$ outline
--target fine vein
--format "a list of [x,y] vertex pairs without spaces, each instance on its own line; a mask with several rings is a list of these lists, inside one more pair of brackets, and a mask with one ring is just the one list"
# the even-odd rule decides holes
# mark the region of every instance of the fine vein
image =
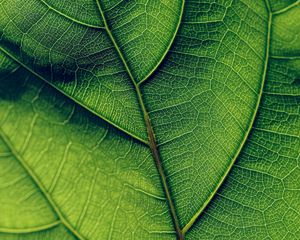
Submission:
[[139,86],[134,78],[128,65],[117,43],[112,34],[107,22],[99,0],[96,0],[104,25],[109,36],[128,74],[135,88],[137,96],[141,109],[143,113],[144,119],[146,125],[149,142],[149,144],[155,164],[159,174],[170,211],[177,237],[180,240],[185,239],[180,228],[179,222],[174,205],[170,192],[160,157],[159,151],[158,150],[154,133],[149,116],[149,115],[145,106]]

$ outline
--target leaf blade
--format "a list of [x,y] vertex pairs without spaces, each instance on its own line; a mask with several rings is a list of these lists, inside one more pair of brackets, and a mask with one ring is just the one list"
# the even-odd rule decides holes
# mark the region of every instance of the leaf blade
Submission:
[[[266,224],[264,229],[260,224],[263,222],[257,220],[259,226],[252,226],[248,220],[240,216],[237,218],[229,213],[225,214],[228,219],[223,221],[225,228],[232,232],[221,231],[210,236],[204,232],[208,225],[217,221],[211,221],[211,216],[222,219],[218,214],[218,207],[227,202],[229,206],[233,206],[231,202],[241,203],[244,201],[238,196],[232,195],[231,186],[232,182],[236,182],[238,188],[246,185],[238,183],[245,181],[253,182],[262,175],[269,179],[262,182],[270,188],[269,181],[277,182],[265,173],[266,169],[259,170],[255,171],[247,167],[235,165],[233,169],[233,173],[230,173],[233,162],[240,153],[241,149],[246,141],[246,147],[244,148],[240,157],[242,164],[247,164],[247,160],[244,159],[244,151],[248,151],[249,147],[254,149],[251,140],[253,137],[257,143],[260,138],[255,136],[268,136],[277,135],[281,136],[280,141],[285,137],[297,139],[297,133],[293,132],[292,127],[284,129],[284,132],[278,132],[278,127],[285,124],[281,122],[281,116],[289,116],[289,120],[293,121],[293,128],[298,129],[297,112],[289,113],[293,106],[284,107],[281,112],[272,105],[267,105],[271,102],[280,106],[285,105],[280,101],[283,99],[294,99],[299,96],[297,87],[299,82],[290,74],[290,70],[285,70],[289,73],[278,71],[282,75],[286,74],[288,79],[293,82],[274,81],[270,84],[264,87],[269,90],[264,92],[262,105],[257,112],[263,86],[269,58],[269,47],[258,43],[263,43],[265,39],[269,46],[271,33],[270,28],[273,14],[266,14],[266,7],[261,3],[257,4],[250,1],[236,2],[227,2],[207,4],[208,3],[198,4],[193,2],[189,2],[185,10],[185,17],[183,18],[182,25],[174,42],[173,46],[170,50],[167,55],[161,55],[166,59],[158,61],[159,66],[155,66],[155,72],[147,70],[149,78],[143,79],[137,84],[135,80],[139,78],[131,74],[136,68],[129,68],[124,53],[119,54],[125,64],[125,69],[131,78],[133,86],[138,90],[140,98],[136,99],[134,104],[132,105],[135,110],[140,113],[140,106],[136,103],[145,104],[144,115],[150,113],[151,123],[148,117],[143,120],[140,116],[134,118],[133,122],[140,124],[139,127],[133,126],[131,121],[129,128],[120,122],[120,118],[114,116],[112,123],[125,132],[134,136],[131,132],[137,133],[137,139],[142,139],[146,136],[143,127],[145,119],[150,122],[151,134],[149,132],[149,126],[145,126],[149,133],[154,140],[154,130],[158,141],[155,147],[162,166],[163,176],[165,173],[166,183],[164,188],[171,189],[170,197],[167,198],[175,201],[176,215],[178,214],[184,234],[187,232],[187,237],[198,237],[205,238],[225,236],[229,234],[234,238],[238,238],[242,235],[243,237],[260,238],[271,235],[275,236],[271,226],[277,226],[272,221],[269,214],[267,218],[270,224]],[[77,115],[77,107],[73,107],[70,111],[71,102],[65,104],[64,97],[57,97],[53,94],[53,99],[49,99],[47,95],[51,90],[44,91],[44,86],[37,90],[36,86],[42,86],[33,80],[30,80],[28,85],[32,90],[26,90],[25,98],[31,99],[34,103],[34,111],[38,111],[39,114],[32,117],[30,124],[31,130],[20,138],[24,141],[23,146],[16,140],[11,131],[9,123],[5,120],[4,128],[8,133],[20,153],[32,152],[32,130],[37,129],[36,119],[40,118],[52,127],[56,124],[67,123],[66,129],[70,129],[70,120],[77,119],[75,122],[81,123],[81,114]],[[89,172],[85,191],[87,204],[83,204],[79,203],[80,215],[73,214],[70,210],[66,208],[62,196],[57,200],[59,205],[67,215],[72,226],[79,229],[87,237],[96,238],[101,233],[110,238],[118,237],[120,233],[117,226],[121,226],[122,219],[124,220],[120,211],[134,203],[122,197],[123,189],[115,183],[110,186],[118,186],[115,194],[120,196],[117,201],[113,203],[114,208],[109,211],[105,209],[105,213],[114,213],[108,220],[111,224],[108,228],[103,230],[103,232],[93,230],[87,231],[89,224],[85,223],[87,221],[94,222],[97,217],[92,221],[89,210],[90,202],[98,182],[97,179],[98,174],[97,169],[93,178]],[[271,70],[269,70],[269,74],[276,76],[276,72],[273,70],[274,64],[280,69],[276,63],[282,61],[283,65],[288,69],[293,68],[296,73],[298,68],[297,53],[290,57],[291,51],[298,52],[297,43],[290,47],[285,37],[297,37],[296,31],[297,25],[290,24],[287,29],[287,34],[283,34],[279,27],[285,23],[287,16],[296,19],[298,9],[287,6],[287,10],[274,14],[275,23],[272,24],[276,27],[272,33],[273,40],[271,46],[271,53],[284,49],[285,53],[280,56],[273,55],[270,61]],[[43,176],[44,180],[48,182],[47,189],[51,194],[56,191],[57,186],[62,187],[61,182],[70,183],[70,180],[66,181],[62,177],[65,173],[65,165],[68,164],[68,159],[72,159],[78,161],[79,153],[74,154],[78,146],[74,147],[73,141],[79,144],[83,144],[81,136],[67,132],[66,138],[72,137],[72,141],[64,142],[63,148],[60,148],[61,153],[60,162],[51,169],[52,175],[55,168],[57,170],[50,182],[49,177],[44,177],[45,173],[41,172],[38,167],[32,165],[39,176]],[[158,225],[148,226],[151,218],[147,218],[142,224],[142,228],[147,228],[146,232],[140,231],[136,234],[133,225],[134,220],[130,219],[130,228],[134,233],[131,237],[141,238],[146,236],[150,238],[156,236],[168,239],[174,236],[172,230],[169,230],[170,223],[170,219],[166,217],[163,225],[159,226]],[[126,183],[127,175],[124,179],[122,178],[119,183],[125,182],[124,186],[129,187],[136,192],[146,195],[145,201],[147,198],[159,200],[165,202],[159,207],[155,206],[150,200],[151,211],[158,211],[165,216],[165,210],[168,209],[165,204],[166,199],[161,196],[162,189],[154,187],[156,194]],[[109,138],[110,145],[114,142],[113,138],[119,139],[120,135],[124,137],[123,143],[117,146],[135,146],[134,151],[147,155],[144,147],[134,142],[130,137],[125,136],[114,130],[112,131],[108,130],[100,139],[100,143],[109,136],[115,136]],[[23,39],[19,42],[11,39],[6,29],[2,29],[5,33],[2,43],[6,51],[11,53],[15,59],[22,61],[26,59],[20,55],[14,47],[20,43],[23,45]],[[94,163],[97,156],[102,162],[113,157],[118,153],[124,153],[128,165],[129,161],[126,156],[132,156],[131,150],[123,152],[122,148],[115,150],[109,155],[105,154],[110,148],[107,143],[106,148],[101,148],[96,151],[105,155],[90,155],[95,159],[90,161]],[[274,119],[270,119],[270,123],[266,120],[262,120],[262,126],[258,127],[255,125],[248,140],[249,133],[258,112],[257,125],[261,120],[265,118],[260,116],[265,114],[267,118],[273,114],[280,116],[279,126],[276,125],[272,126]],[[226,224],[231,221],[235,221],[241,219],[252,228],[256,228],[258,232],[256,235],[252,232],[247,230],[242,234],[238,229],[247,227],[244,225],[233,223],[232,225],[236,224],[236,232]],[[74,85],[68,86],[65,82],[61,83],[57,82],[57,87],[74,94]],[[246,207],[241,210],[247,209],[246,213],[253,213],[254,217],[262,216],[251,210],[257,210],[250,203],[245,203]],[[129,83],[125,72],[124,77],[124,81],[119,82],[121,93]],[[63,114],[53,110],[51,104],[63,106],[64,110]],[[103,115],[109,116],[113,113],[106,110],[110,108],[96,108]],[[296,227],[291,226],[295,223],[289,222],[285,219],[286,223],[290,224],[290,231],[297,237]],[[81,104],[89,108],[94,107],[94,103],[90,104],[88,100],[83,98],[84,102]],[[29,128],[19,123],[17,125],[23,126],[19,133],[25,133]],[[129,97],[125,94],[124,102],[131,102],[135,97]],[[105,168],[108,172],[116,168],[118,172],[120,168],[109,164],[110,168]],[[39,92],[33,99],[30,94],[42,91],[45,96],[41,97]],[[91,141],[86,141],[89,143],[84,145],[86,149],[81,149],[81,153],[92,145]],[[250,192],[250,196],[255,196],[256,192],[249,188],[244,188]],[[125,116],[129,119],[126,115],[124,109],[119,110],[120,116]],[[260,147],[264,144],[259,143],[257,149],[263,156],[263,152]],[[288,100],[287,106],[291,103],[295,104],[299,100]],[[267,1],[267,9],[269,10],[274,7],[272,1],[270,7]],[[291,197],[295,199],[297,195],[294,195],[295,189],[292,189]],[[46,15],[43,15],[38,21],[39,26]],[[111,183],[107,180],[100,192],[104,190],[106,185]],[[298,146],[296,141],[288,140],[288,142]],[[106,192],[104,194],[99,201],[104,199],[108,196]],[[9,104],[13,106],[18,104],[19,100]],[[124,69],[118,63],[116,68],[121,68],[124,74]],[[201,165],[205,169],[203,173],[199,170]],[[210,192],[214,188],[213,194],[209,195],[204,192]],[[29,64],[35,68],[35,60]],[[53,113],[53,116],[47,116],[47,111]],[[229,172],[229,177],[223,184],[224,179]],[[297,214],[289,215],[297,220]],[[25,156],[26,161],[32,164],[31,160]],[[222,185],[221,190],[216,193],[216,189]],[[127,232],[125,237],[130,238],[130,232]],[[289,202],[286,206],[292,206],[294,202]],[[142,207],[139,212],[148,211]],[[100,55],[105,55],[105,47]],[[83,82],[87,83],[87,78],[82,78]],[[38,138],[36,132],[34,138],[36,142]],[[289,180],[287,184],[293,184],[293,180]],[[152,226],[161,230],[156,230],[152,231]],[[40,106],[34,102],[43,102]],[[59,139],[55,137],[55,142],[59,143]],[[92,85],[91,90],[99,85]],[[108,126],[102,123],[97,127],[104,126]],[[201,217],[196,223],[196,220],[201,213]],[[119,97],[114,97],[110,100],[119,99]],[[45,135],[51,138],[51,134],[48,133]],[[281,99],[278,103],[273,99]],[[275,186],[281,191],[279,184]],[[187,231],[192,227],[191,234]],[[134,92],[132,86],[129,92]],[[247,175],[255,176],[249,179]],[[69,61],[71,67],[74,62]],[[75,135],[81,139],[74,139]],[[201,31],[208,28],[210,31]],[[22,105],[26,102],[21,99]],[[149,181],[145,181],[144,184],[149,184]],[[73,114],[80,116],[74,118]],[[200,93],[201,96],[200,101],[198,96]],[[207,133],[207,139],[203,133]],[[238,43],[235,48],[234,42]],[[190,204],[185,203],[188,199]],[[141,87],[143,98],[140,92]],[[212,135],[209,138],[208,132]],[[243,172],[240,175],[236,172]],[[212,185],[218,186],[215,189]],[[203,41],[200,45],[198,41]],[[228,72],[228,76],[223,74]],[[268,76],[268,80],[273,77]],[[81,90],[86,90],[83,86]],[[89,94],[94,92],[89,90]],[[171,93],[176,93],[173,97]],[[48,107],[43,109],[43,105]],[[115,110],[115,106],[110,107]],[[10,122],[13,118],[8,118]],[[82,223],[85,228],[81,228]],[[273,140],[269,143],[274,144]],[[256,40],[259,35],[259,41]],[[107,68],[101,69],[107,71]],[[51,79],[53,77],[50,71]],[[191,129],[191,126],[197,126]],[[295,161],[297,157],[293,156]],[[150,175],[148,180],[152,179]],[[266,202],[272,202],[267,199]],[[112,55],[110,51],[108,55]],[[116,55],[113,59],[117,59]],[[104,73],[103,77],[107,77]],[[82,96],[78,98],[82,100]],[[283,142],[281,146],[285,146]],[[262,189],[261,185],[257,185]],[[243,193],[243,189],[239,191]],[[264,188],[261,192],[265,192]],[[285,207],[279,204],[278,206]],[[275,58],[279,60],[272,60]]]

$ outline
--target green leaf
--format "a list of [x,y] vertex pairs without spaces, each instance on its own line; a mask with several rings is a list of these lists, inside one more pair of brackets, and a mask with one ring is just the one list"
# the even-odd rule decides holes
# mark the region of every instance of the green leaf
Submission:
[[11,0],[0,2],[0,80],[0,239],[231,239],[300,239],[300,171],[299,167],[300,151],[300,8],[299,1],[162,1],[94,1]]

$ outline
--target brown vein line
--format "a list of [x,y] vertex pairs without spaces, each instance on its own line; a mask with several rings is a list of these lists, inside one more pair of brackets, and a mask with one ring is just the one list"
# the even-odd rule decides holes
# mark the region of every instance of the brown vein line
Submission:
[[227,169],[214,190],[207,199],[202,206],[197,212],[185,226],[182,230],[182,234],[186,234],[206,208],[216,194],[219,189],[227,177],[234,164],[241,152],[247,140],[255,121],[258,110],[262,97],[264,87],[267,74],[267,70],[269,61],[270,43],[271,33],[272,18],[272,14],[268,0],[265,0],[267,11],[268,9],[268,19],[267,34],[266,43],[265,62],[263,70],[262,79],[262,81],[255,109],[252,116],[248,129],[240,146],[237,152],[230,163]]
[[178,240],[183,240],[184,237],[181,231],[176,211],[174,205],[167,182],[166,175],[165,175],[160,156],[157,146],[155,137],[154,133],[149,116],[144,103],[140,89],[132,74],[128,65],[115,39],[111,32],[107,22],[99,0],[96,0],[101,16],[108,34],[128,74],[135,88],[139,103],[144,116],[144,120],[146,125],[150,148],[152,153],[153,158],[161,180],[169,208],[172,219],[177,236]]
[[56,205],[49,193],[48,193],[46,189],[35,174],[26,163],[13,146],[10,141],[1,128],[0,129],[0,136],[6,144],[11,151],[14,156],[18,161],[38,188],[41,192],[52,208],[53,210],[57,215],[60,220],[60,221],[77,239],[81,240],[85,240],[85,238],[78,233],[69,223]]

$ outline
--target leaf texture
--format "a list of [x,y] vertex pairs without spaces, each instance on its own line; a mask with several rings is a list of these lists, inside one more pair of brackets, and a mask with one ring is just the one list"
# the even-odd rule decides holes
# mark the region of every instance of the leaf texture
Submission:
[[300,235],[299,181],[300,131],[300,40],[300,10],[299,1],[164,1],[73,1],[72,6],[67,2],[27,0],[0,1],[1,54],[0,59],[0,162],[1,166],[0,189],[0,230],[3,239],[157,239],[268,239],[298,239]]

